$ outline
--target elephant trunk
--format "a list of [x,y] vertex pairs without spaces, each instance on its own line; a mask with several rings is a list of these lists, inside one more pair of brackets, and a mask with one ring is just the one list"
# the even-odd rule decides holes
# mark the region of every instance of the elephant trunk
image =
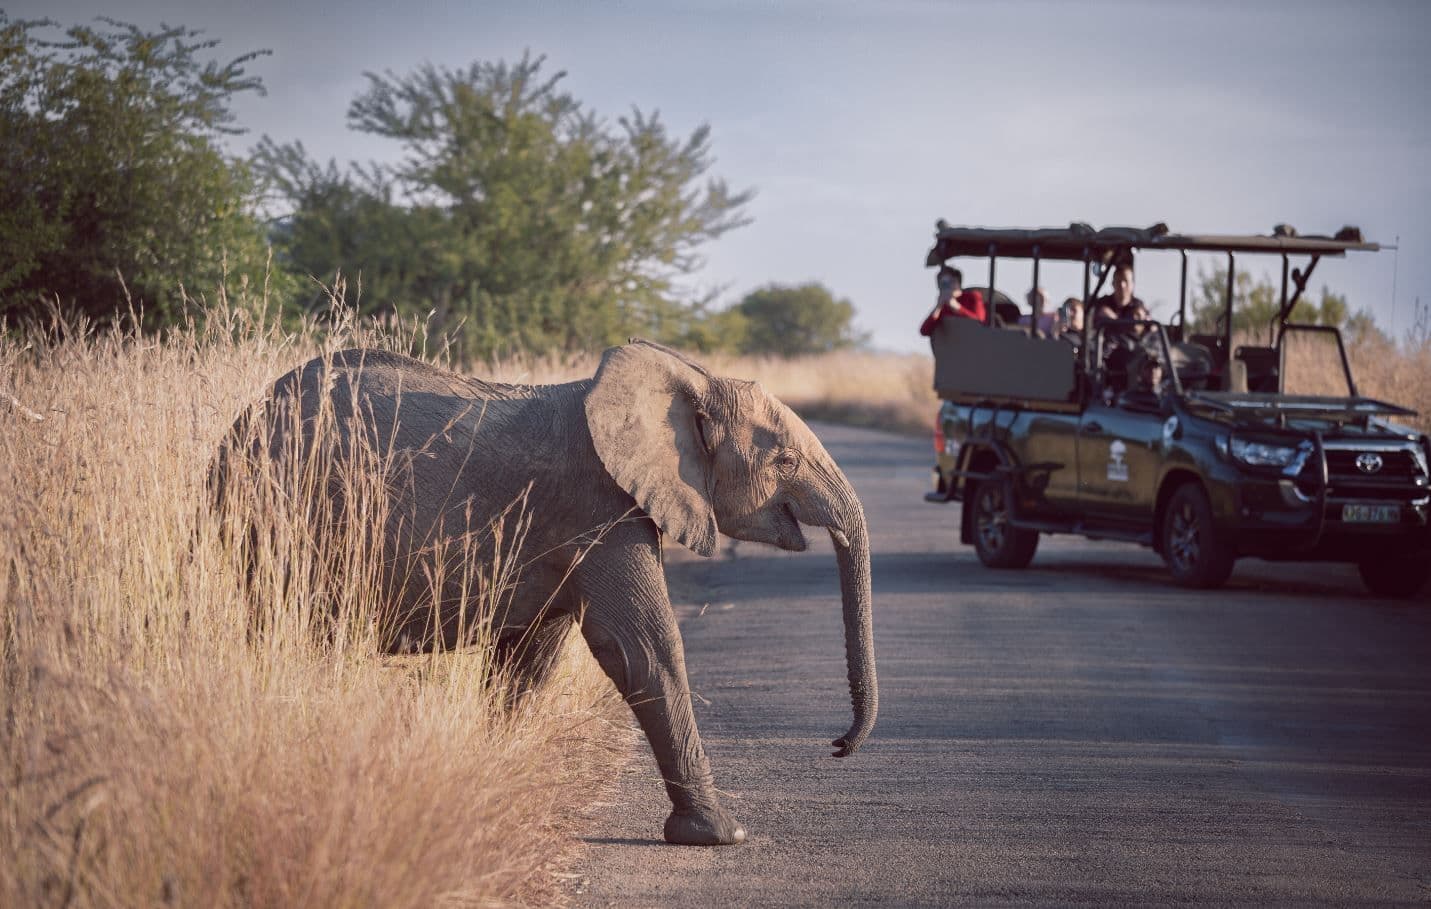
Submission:
[[848,481],[837,473],[847,504],[838,510],[842,517],[827,527],[835,548],[841,583],[848,673],[853,712],[853,722],[848,732],[831,743],[839,749],[834,756],[842,757],[853,753],[862,745],[874,726],[878,707],[878,689],[872,627],[872,600],[868,532],[862,509]]

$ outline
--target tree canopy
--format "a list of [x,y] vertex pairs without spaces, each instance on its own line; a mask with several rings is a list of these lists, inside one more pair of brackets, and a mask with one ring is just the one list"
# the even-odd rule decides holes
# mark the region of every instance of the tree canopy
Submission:
[[75,26],[49,38],[57,24],[49,20],[10,20],[0,11],[0,316],[12,319],[33,315],[53,304],[103,320],[133,301],[152,325],[175,315],[180,285],[210,289],[229,275],[262,267],[263,235],[247,208],[251,186],[245,169],[223,156],[217,139],[236,130],[229,104],[235,94],[263,88],[243,67],[262,52],[245,54],[223,64],[205,59],[218,42],[199,38],[200,32],[168,27],[152,32],[104,17],[97,26]]
[[289,212],[277,236],[284,260],[292,269],[326,279],[340,270],[362,283],[361,310],[434,313],[438,326],[464,325],[459,341],[467,354],[484,355],[511,349],[538,351],[598,347],[637,332],[670,339],[689,325],[691,301],[683,300],[676,280],[698,267],[700,246],[747,221],[742,211],[752,193],[731,191],[722,179],[702,179],[712,165],[709,127],[702,125],[685,138],[671,137],[658,115],[633,111],[608,123],[560,88],[565,74],[543,75],[544,58],[525,56],[517,64],[477,62],[462,70],[426,65],[406,75],[367,73],[368,87],[348,109],[349,127],[396,141],[403,151],[401,163],[389,166],[319,165],[298,144],[280,145],[266,138],[256,151],[256,165]]
[[[1233,332],[1260,336],[1266,335],[1279,310],[1280,288],[1265,276],[1255,279],[1250,272],[1238,270],[1234,278],[1233,311]],[[1210,270],[1200,268],[1189,292],[1190,323],[1194,331],[1209,332],[1220,330],[1219,321],[1226,307],[1227,268],[1215,267]],[[1362,313],[1352,314],[1345,296],[1333,292],[1324,285],[1316,297],[1309,293],[1304,295],[1293,311],[1290,321],[1305,324],[1317,324],[1361,331],[1371,325],[1370,317]]]
[[733,308],[741,322],[738,349],[745,353],[789,356],[820,353],[855,346],[864,342],[865,337],[853,327],[854,306],[849,300],[836,298],[823,284],[811,282],[798,285],[770,284],[750,292]]

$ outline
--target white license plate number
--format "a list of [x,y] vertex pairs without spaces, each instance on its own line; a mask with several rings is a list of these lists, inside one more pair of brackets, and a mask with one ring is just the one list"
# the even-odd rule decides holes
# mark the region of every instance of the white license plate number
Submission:
[[1346,504],[1342,510],[1342,522],[1349,523],[1380,524],[1399,523],[1401,516],[1400,507],[1395,505],[1368,505]]

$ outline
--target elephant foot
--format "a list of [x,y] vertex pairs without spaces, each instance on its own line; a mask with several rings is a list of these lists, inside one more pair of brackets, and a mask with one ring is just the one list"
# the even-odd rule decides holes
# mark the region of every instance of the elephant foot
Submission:
[[664,826],[664,838],[669,843],[679,845],[706,846],[734,845],[742,843],[746,837],[745,831],[730,814],[719,808],[698,809],[692,808],[677,808],[668,817]]

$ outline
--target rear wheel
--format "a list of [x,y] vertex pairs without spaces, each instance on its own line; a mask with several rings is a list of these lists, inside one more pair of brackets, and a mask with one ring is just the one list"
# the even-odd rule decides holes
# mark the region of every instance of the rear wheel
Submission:
[[1410,598],[1422,589],[1431,575],[1431,557],[1424,554],[1419,557],[1403,555],[1379,557],[1362,561],[1359,565],[1359,572],[1368,590],[1378,596],[1392,598]]
[[1205,492],[1197,483],[1187,483],[1176,490],[1169,501],[1164,515],[1162,544],[1164,559],[1176,583],[1188,588],[1209,589],[1221,586],[1230,575],[1235,559],[1233,552],[1217,535],[1213,522],[1211,505]]
[[978,485],[972,500],[972,536],[977,555],[985,566],[1000,569],[1023,569],[1031,562],[1038,544],[1038,532],[1011,526],[1005,484],[998,481],[986,481]]

